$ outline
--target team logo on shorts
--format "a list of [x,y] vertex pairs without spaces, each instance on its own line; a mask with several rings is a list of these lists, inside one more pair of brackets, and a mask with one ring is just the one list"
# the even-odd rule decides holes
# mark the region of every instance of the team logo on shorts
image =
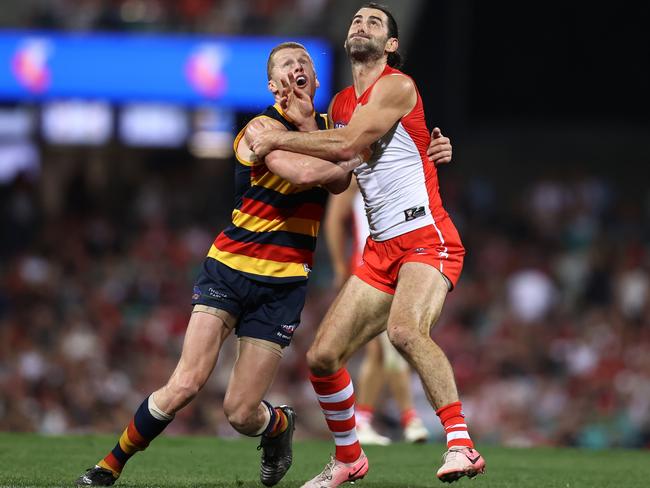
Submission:
[[284,324],[280,326],[287,334],[293,334],[298,325],[299,324]]
[[199,299],[201,295],[201,291],[199,287],[198,286],[194,286],[193,289],[192,300],[197,300]]
[[303,265],[304,272],[308,274],[312,271],[309,265],[305,263]]
[[213,289],[215,288],[210,287],[208,290],[210,297],[218,299],[222,299],[229,298],[227,294],[219,290]]
[[280,329],[276,333],[277,336],[286,341],[290,341],[295,331],[299,324],[298,322],[294,324],[284,324],[280,325]]

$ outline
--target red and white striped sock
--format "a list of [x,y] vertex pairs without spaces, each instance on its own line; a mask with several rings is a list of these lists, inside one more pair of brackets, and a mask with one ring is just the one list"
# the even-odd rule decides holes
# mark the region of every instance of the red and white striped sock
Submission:
[[447,447],[450,448],[456,446],[473,448],[474,445],[470,437],[462,408],[462,403],[458,401],[440,408],[435,412],[439,417],[445,431],[447,439]]
[[356,461],[361,456],[361,447],[358,441],[355,427],[354,396],[354,391],[349,372],[344,368],[329,376],[321,377],[310,375],[310,379],[317,396],[328,426],[333,435],[336,447],[335,458],[341,462],[348,463]]

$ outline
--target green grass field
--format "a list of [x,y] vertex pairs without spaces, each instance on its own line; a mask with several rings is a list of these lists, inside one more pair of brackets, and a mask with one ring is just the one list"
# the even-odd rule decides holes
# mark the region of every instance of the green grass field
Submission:
[[[586,451],[566,449],[511,449],[492,447],[481,447],[488,464],[488,473],[473,480],[463,479],[449,486],[480,488],[639,488],[650,487],[650,452],[621,450],[599,451]],[[261,487],[258,478],[259,456],[256,439],[229,440],[201,437],[163,437],[156,440],[148,450],[134,456],[116,486],[129,487]],[[74,479],[110,449],[116,440],[114,436],[82,436],[46,437],[28,434],[0,434],[0,487],[50,487],[73,486]],[[369,447],[365,450],[370,460],[371,469],[367,477],[354,485],[360,488],[395,487],[444,487],[434,476],[444,447],[437,444],[415,445],[395,444],[389,447]],[[278,487],[297,487],[320,471],[329,458],[332,444],[324,441],[295,442],[293,467]]]

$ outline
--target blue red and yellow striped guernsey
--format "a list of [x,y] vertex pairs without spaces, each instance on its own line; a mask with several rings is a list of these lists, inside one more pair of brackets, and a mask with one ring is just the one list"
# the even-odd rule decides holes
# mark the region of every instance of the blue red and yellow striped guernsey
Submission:
[[[237,165],[235,177],[235,190],[236,204],[232,214],[231,224],[217,236],[209,252],[209,256],[255,280],[266,282],[293,282],[307,279],[313,262],[313,254],[327,196],[326,190],[320,187],[306,189],[294,185],[271,172],[263,162],[244,161],[237,156]],[[257,117],[269,117],[279,121],[289,130],[298,130],[285,116],[277,104],[268,108]],[[319,129],[327,129],[327,115],[315,114]],[[234,141],[235,155],[238,144],[244,133],[244,128]]]

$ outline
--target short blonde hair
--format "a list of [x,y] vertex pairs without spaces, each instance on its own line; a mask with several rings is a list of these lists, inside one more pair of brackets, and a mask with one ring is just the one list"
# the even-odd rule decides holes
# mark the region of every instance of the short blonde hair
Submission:
[[284,49],[300,49],[304,50],[308,54],[309,54],[306,48],[302,44],[295,42],[290,41],[281,43],[274,47],[270,53],[267,62],[267,77],[269,81],[271,78],[271,72],[274,66],[272,59],[275,54],[280,51]]

